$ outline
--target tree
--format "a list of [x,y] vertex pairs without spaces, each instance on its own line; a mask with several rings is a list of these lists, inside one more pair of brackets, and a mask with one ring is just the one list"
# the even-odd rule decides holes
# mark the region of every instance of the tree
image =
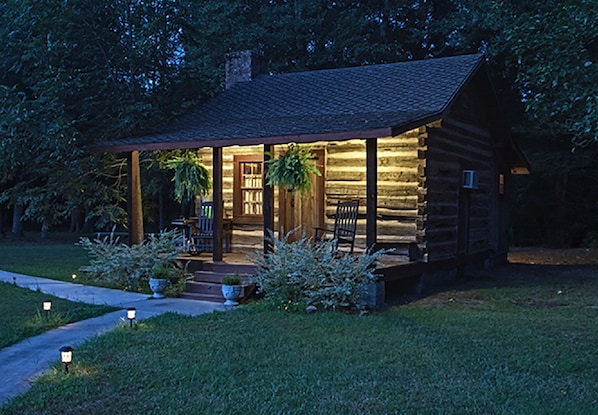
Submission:
[[593,141],[598,141],[598,57],[598,9],[594,0],[575,0],[561,1],[554,0],[535,4],[515,16],[512,24],[507,27],[504,38],[510,42],[517,69],[517,83],[528,114],[542,128],[555,128],[565,134],[572,136],[574,145],[584,146]]
[[[0,69],[0,135],[2,152],[0,156],[0,182],[3,188],[0,203],[12,206],[19,212],[23,208],[24,217],[41,222],[43,232],[68,216],[82,210],[89,216],[111,214],[104,221],[122,222],[122,195],[113,189],[121,190],[118,166],[122,165],[110,155],[94,155],[88,150],[94,143],[151,128],[180,111],[180,97],[192,92],[180,71],[180,15],[178,2],[173,0],[135,1],[113,1],[77,0],[58,3],[50,1],[10,0],[0,5],[0,37],[3,47]],[[96,205],[91,209],[90,200]]]

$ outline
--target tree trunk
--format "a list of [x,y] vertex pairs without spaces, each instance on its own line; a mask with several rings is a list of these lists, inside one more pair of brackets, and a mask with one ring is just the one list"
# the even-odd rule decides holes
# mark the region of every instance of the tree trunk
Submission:
[[566,172],[558,175],[555,181],[554,190],[554,200],[555,204],[554,208],[553,225],[551,234],[551,244],[560,247],[569,247],[570,241],[567,219],[567,188],[568,176]]
[[43,223],[41,228],[41,232],[40,239],[42,240],[46,240],[48,236],[49,227],[44,223]]
[[23,237],[23,226],[22,219],[24,212],[24,206],[20,204],[15,204],[13,212],[12,233],[13,237]]
[[164,229],[165,229],[165,223],[164,202],[164,194],[163,196],[164,191],[162,187],[161,187],[158,192],[158,206],[159,210],[158,215],[159,219],[159,229],[160,231]]
[[4,222],[5,214],[4,216],[5,210],[3,206],[0,206],[0,238],[3,238],[4,236]]
[[81,230],[80,221],[81,212],[79,208],[75,208],[71,213],[71,218],[69,231],[73,233],[77,233]]

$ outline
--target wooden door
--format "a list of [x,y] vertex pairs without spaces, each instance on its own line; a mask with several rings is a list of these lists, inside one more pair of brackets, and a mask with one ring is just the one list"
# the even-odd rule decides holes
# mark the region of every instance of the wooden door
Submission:
[[300,227],[289,239],[291,241],[297,240],[301,238],[303,232],[305,232],[306,237],[311,238],[314,234],[314,227],[323,227],[325,224],[325,151],[320,149],[311,151],[315,157],[314,161],[321,175],[311,174],[312,185],[310,190],[303,195],[299,194],[293,195],[289,192],[282,190],[279,193],[279,221],[281,232],[286,233],[295,228]]

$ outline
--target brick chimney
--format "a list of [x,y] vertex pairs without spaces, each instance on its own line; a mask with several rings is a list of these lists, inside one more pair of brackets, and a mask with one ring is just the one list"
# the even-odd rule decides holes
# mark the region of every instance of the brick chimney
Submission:
[[225,86],[227,90],[239,82],[243,82],[250,81],[260,75],[266,73],[266,60],[263,55],[255,51],[247,50],[243,51],[233,52],[225,55]]

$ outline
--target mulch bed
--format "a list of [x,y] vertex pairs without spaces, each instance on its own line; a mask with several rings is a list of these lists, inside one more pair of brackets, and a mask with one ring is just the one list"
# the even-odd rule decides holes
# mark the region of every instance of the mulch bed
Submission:
[[508,257],[509,263],[515,264],[560,265],[598,265],[598,249],[590,248],[560,249],[535,248],[511,248]]

